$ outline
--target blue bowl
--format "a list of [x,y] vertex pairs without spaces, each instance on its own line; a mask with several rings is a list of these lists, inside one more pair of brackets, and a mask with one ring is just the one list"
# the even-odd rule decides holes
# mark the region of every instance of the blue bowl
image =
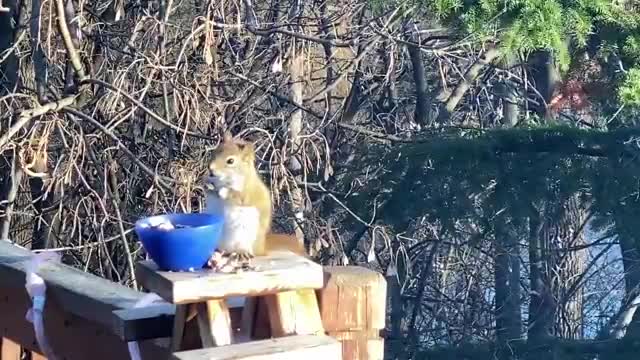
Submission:
[[[196,213],[189,214],[172,214],[152,216],[138,220],[135,225],[135,231],[143,246],[151,258],[162,271],[187,271],[191,269],[197,270],[203,268],[219,243],[222,232],[223,222],[223,217],[219,215]],[[164,222],[170,222],[175,228],[168,230],[152,226]]]

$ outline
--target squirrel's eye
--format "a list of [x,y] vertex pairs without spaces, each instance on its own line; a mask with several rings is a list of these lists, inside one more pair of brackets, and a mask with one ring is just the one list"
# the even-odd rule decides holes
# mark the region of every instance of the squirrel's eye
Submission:
[[226,161],[227,164],[230,165],[234,164],[235,160],[233,157],[229,157]]

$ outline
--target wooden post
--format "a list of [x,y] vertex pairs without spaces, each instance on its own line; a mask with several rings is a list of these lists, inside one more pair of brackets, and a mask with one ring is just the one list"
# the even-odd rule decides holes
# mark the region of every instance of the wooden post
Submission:
[[374,271],[362,267],[354,266],[339,267],[335,266],[324,267],[325,281],[325,287],[318,291],[323,325],[328,334],[342,343],[343,360],[383,360],[384,348],[384,342],[380,335],[381,330],[385,328],[386,306],[386,281],[382,275]]
[[18,343],[14,342],[7,338],[0,338],[0,360],[20,360],[22,351],[21,347]]

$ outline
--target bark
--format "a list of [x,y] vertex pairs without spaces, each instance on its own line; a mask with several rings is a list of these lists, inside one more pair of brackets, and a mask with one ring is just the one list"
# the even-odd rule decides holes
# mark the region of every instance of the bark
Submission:
[[517,238],[513,232],[508,230],[508,225],[499,220],[495,220],[501,223],[497,226],[496,233],[495,276],[495,298],[496,338],[498,346],[498,359],[512,359],[512,353],[510,349],[512,341],[520,339],[522,335],[522,325],[520,303],[520,270],[519,247]]
[[[23,176],[23,172],[16,162],[16,156],[15,154],[8,156],[2,155],[3,159],[0,160],[0,204],[0,240],[8,240],[10,231],[12,214],[15,201],[17,197],[20,184]],[[9,11],[0,11],[0,61],[7,50],[14,46],[16,40],[21,19],[20,12],[20,4],[15,0],[2,0],[2,4]],[[15,50],[9,54],[0,63],[0,98],[6,94],[14,92],[20,84],[18,59]]]
[[515,64],[516,57],[513,55],[509,55],[506,59],[502,67],[506,72],[507,74],[500,84],[501,90],[498,95],[502,101],[503,111],[503,116],[502,123],[504,127],[512,128],[517,125],[520,113],[519,100],[519,95],[517,89],[517,85],[511,78],[510,72]]
[[[637,211],[633,210],[638,208],[638,200],[627,199],[636,206],[621,206],[614,211],[614,217],[616,229],[620,243],[624,269],[625,285],[627,295],[635,300],[640,289],[640,237],[634,229],[638,227],[631,225],[637,222]],[[622,322],[619,327],[619,332],[623,332],[626,327],[625,338],[636,338],[640,336],[640,311],[635,310],[640,304],[631,304],[626,315],[627,321],[631,318],[630,323],[625,324]]]
[[[508,216],[510,211],[508,208],[493,219],[494,225],[495,242],[494,249],[495,313],[497,359],[502,360],[514,358],[511,348],[511,342],[522,338],[522,319],[520,297],[520,257],[519,244],[515,229]],[[504,174],[505,170],[501,168],[494,194],[496,204],[502,204],[510,195],[504,190],[508,189],[508,177]]]
[[581,278],[581,274],[586,270],[586,249],[571,251],[559,251],[563,248],[577,247],[585,245],[584,234],[584,223],[588,217],[584,204],[580,201],[580,197],[577,192],[567,199],[561,206],[560,211],[548,214],[540,235],[543,248],[548,251],[547,256],[544,257],[548,271],[547,277],[551,280],[553,294],[556,299],[563,299],[557,305],[555,319],[554,334],[563,338],[578,339],[583,337],[582,311],[583,307],[583,289],[581,285],[574,287],[574,281]]
[[[19,3],[15,0],[3,0],[3,4],[10,10],[7,12],[0,12],[0,56],[14,45],[20,22],[20,18]],[[0,96],[14,91],[19,84],[18,60],[15,51],[8,55],[6,59],[0,63]]]
[[[74,7],[73,0],[65,0],[64,9],[66,19],[66,23],[71,37],[71,41],[75,49],[80,49],[82,40],[81,35],[81,31],[78,25],[78,20],[76,17],[76,11]],[[65,86],[65,94],[71,94],[77,91],[78,87],[74,77],[74,68],[70,60],[66,63]]]
[[[354,70],[354,76],[349,94],[343,106],[343,110],[341,116],[340,123],[345,124],[350,124],[358,112],[363,101],[360,87],[361,87],[362,76],[361,63],[356,63]],[[364,22],[364,11],[361,11],[357,24],[358,26],[362,26]],[[364,44],[360,43],[356,52],[359,56],[364,50]]]
[[402,285],[405,280],[406,267],[403,256],[397,256],[395,264],[389,265],[385,278],[387,282],[387,296],[390,308],[389,315],[389,326],[390,330],[388,336],[385,337],[385,354],[394,359],[399,357],[402,354],[405,344],[404,330],[403,323],[405,311],[402,296]]
[[624,337],[628,329],[631,324],[639,306],[640,306],[640,289],[637,288],[630,292],[629,292],[623,301],[622,305],[616,316],[612,317],[609,322],[609,326],[604,328],[599,334],[599,339],[604,339],[611,338],[620,339]]
[[[288,167],[290,172],[294,175],[293,182],[290,182],[290,210],[293,215],[292,224],[297,238],[300,244],[305,245],[304,233],[301,224],[304,217],[304,199],[302,190],[298,185],[302,180],[302,164],[300,160],[301,144],[300,137],[303,126],[303,112],[297,109],[291,116],[289,122],[289,145],[292,155],[289,159]],[[290,64],[290,72],[292,84],[291,91],[293,101],[298,104],[302,104],[303,100],[304,60],[303,49],[296,48]]]
[[32,0],[30,24],[31,41],[32,53],[31,53],[34,69],[36,93],[41,104],[47,102],[46,94],[47,78],[47,64],[41,44],[41,39],[40,35],[41,31],[41,11],[42,5],[40,0]]
[[422,329],[417,326],[418,314],[422,308],[422,300],[424,295],[427,279],[431,276],[435,258],[438,252],[439,247],[439,243],[436,242],[432,247],[431,251],[423,264],[423,269],[419,273],[417,288],[418,290],[413,307],[411,318],[408,325],[408,338],[410,342],[409,346],[406,348],[405,359],[413,359],[419,348],[421,331]]
[[6,199],[7,203],[0,210],[4,210],[0,214],[0,240],[10,240],[9,238],[11,222],[14,204],[18,194],[20,184],[22,180],[23,172],[18,164],[16,155],[14,154],[11,158],[11,174],[4,179],[4,183],[2,189],[2,193],[0,199]]
[[378,72],[385,74],[384,76],[376,76],[375,81],[382,83],[382,89],[379,93],[379,95],[375,102],[374,109],[375,116],[382,115],[387,119],[384,122],[385,133],[395,133],[397,130],[397,124],[394,118],[384,115],[391,114],[396,111],[398,96],[396,82],[397,82],[395,65],[394,52],[388,50],[393,46],[391,41],[386,39],[381,41],[377,51],[380,61],[380,65]]
[[[328,43],[324,43],[322,44],[325,56],[326,66],[326,71],[325,86],[329,86],[333,82],[335,70],[332,58],[333,50],[332,46]],[[326,11],[327,2],[323,2],[320,6],[320,26],[323,34],[322,38],[328,41],[333,41],[335,38],[331,31],[331,24]],[[326,112],[330,114],[332,113],[332,91],[328,91],[326,97],[327,98],[326,105]]]
[[[415,122],[423,126],[429,125],[431,121],[429,114],[431,104],[431,100],[428,92],[424,65],[421,52],[419,47],[411,45],[407,45],[409,56],[411,61],[413,81],[415,85],[416,105],[415,109],[414,118]],[[414,36],[407,39],[410,41],[420,44],[420,40]]]
[[533,108],[541,119],[550,120],[550,113],[547,108],[547,105],[553,96],[554,93],[561,81],[561,77],[552,53],[549,51],[538,51],[532,55],[529,63],[531,68],[532,77],[534,81],[534,85],[538,95],[536,98],[542,105],[534,105]]
[[636,232],[625,230],[624,219],[625,215],[631,218],[638,215],[625,214],[624,209],[618,209],[614,214],[622,258],[624,269],[625,279],[624,277],[626,293],[630,293],[640,287],[640,249],[639,251],[640,240]]
[[541,343],[552,334],[554,316],[555,302],[551,294],[543,264],[544,260],[543,251],[543,246],[540,235],[543,224],[541,221],[539,211],[532,206],[529,221],[530,232],[529,241],[530,286],[530,298],[528,324],[528,341]]

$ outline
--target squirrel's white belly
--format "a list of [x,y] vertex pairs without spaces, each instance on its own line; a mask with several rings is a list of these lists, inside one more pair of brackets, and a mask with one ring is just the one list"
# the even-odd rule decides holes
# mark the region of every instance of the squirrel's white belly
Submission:
[[254,207],[238,206],[230,206],[224,203],[224,201],[214,194],[208,194],[206,200],[206,212],[212,214],[222,214],[225,222],[219,244],[217,249],[227,252],[232,252],[241,251],[248,252],[253,254],[253,246],[257,237],[259,225],[259,214],[258,209]]

